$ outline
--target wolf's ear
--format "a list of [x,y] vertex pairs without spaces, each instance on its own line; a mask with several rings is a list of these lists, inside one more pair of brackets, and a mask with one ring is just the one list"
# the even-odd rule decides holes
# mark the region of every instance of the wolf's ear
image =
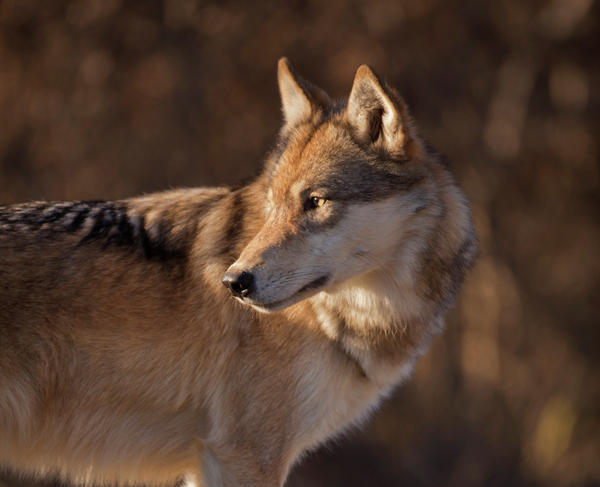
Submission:
[[328,95],[322,90],[304,80],[295,74],[288,60],[284,57],[279,60],[278,65],[278,81],[282,105],[282,109],[286,126],[292,126],[309,119],[312,116],[330,104]]
[[421,144],[417,136],[405,103],[400,96],[381,82],[368,65],[362,65],[357,69],[346,110],[347,120],[353,128],[358,139],[361,143],[378,145],[395,157],[412,157],[414,152]]

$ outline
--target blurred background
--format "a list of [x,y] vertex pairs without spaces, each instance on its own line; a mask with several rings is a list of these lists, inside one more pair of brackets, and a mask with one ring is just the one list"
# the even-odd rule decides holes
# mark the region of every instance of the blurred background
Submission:
[[[34,199],[112,199],[178,186],[230,184],[257,173],[281,122],[275,70],[277,58],[286,54],[299,72],[335,96],[348,96],[356,66],[366,62],[403,93],[425,138],[447,157],[471,201],[481,248],[480,259],[468,278],[446,329],[419,363],[413,378],[393,395],[365,427],[310,454],[292,473],[286,487],[431,486],[600,486],[600,220],[599,216],[600,52],[600,7],[594,0],[466,1],[447,0],[357,1],[350,0],[267,2],[176,0],[4,0],[0,2],[0,201],[6,203]],[[5,474],[0,486],[30,485]]]

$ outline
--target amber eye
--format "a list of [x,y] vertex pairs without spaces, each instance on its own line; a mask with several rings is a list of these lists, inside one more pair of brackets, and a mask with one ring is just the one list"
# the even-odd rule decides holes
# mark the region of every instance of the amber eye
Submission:
[[315,196],[313,196],[308,199],[305,204],[305,210],[315,209],[323,206],[328,201],[326,198]]

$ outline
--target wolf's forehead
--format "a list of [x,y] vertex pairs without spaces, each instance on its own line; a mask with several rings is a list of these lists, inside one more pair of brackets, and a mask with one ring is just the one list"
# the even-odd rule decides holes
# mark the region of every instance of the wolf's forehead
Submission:
[[374,152],[368,152],[361,148],[342,123],[325,122],[317,127],[301,127],[289,138],[272,174],[271,185],[275,199],[297,198],[303,191],[310,190],[322,191],[324,195],[338,200],[359,201],[375,201],[408,191],[424,180],[426,169],[417,161],[397,161]]
[[340,125],[329,122],[325,122],[315,127],[304,126],[295,131],[287,140],[276,165],[272,180],[275,187],[289,188],[293,186],[298,189],[297,181],[318,184],[320,180],[329,178],[342,169],[345,161],[362,159],[366,156],[345,129]]

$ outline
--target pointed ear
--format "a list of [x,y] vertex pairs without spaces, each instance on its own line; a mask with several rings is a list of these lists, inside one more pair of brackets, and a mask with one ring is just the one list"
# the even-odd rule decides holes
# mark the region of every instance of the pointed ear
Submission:
[[350,96],[347,103],[346,114],[348,122],[354,129],[356,135],[360,142],[381,147],[392,155],[400,158],[412,156],[414,151],[420,143],[405,104],[401,97],[379,80],[370,67],[363,65],[358,68],[355,76]]
[[278,65],[278,81],[282,105],[282,109],[286,126],[293,126],[303,121],[307,120],[319,111],[329,105],[329,97],[324,91],[304,80],[295,74],[288,60],[284,57],[279,60]]

